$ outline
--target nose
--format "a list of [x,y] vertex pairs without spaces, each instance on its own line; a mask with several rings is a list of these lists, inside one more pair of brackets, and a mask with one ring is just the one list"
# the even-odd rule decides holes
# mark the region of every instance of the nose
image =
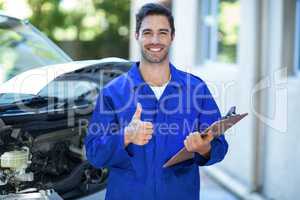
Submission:
[[153,34],[152,38],[151,39],[151,43],[154,44],[159,44],[160,43],[160,39],[158,34]]

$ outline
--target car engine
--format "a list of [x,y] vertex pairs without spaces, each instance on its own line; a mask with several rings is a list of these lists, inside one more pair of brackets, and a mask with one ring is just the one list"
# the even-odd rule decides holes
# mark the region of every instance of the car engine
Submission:
[[70,199],[96,191],[105,186],[108,173],[106,169],[94,169],[86,160],[83,145],[83,140],[84,134],[82,134],[78,127],[69,128],[57,130],[46,131],[42,133],[26,129],[21,129],[17,127],[5,126],[0,127],[0,198],[6,195],[17,194],[24,194],[49,190],[53,190],[65,199]]
[[3,153],[0,157],[0,164],[1,168],[0,175],[0,186],[5,185],[9,182],[15,183],[22,182],[28,182],[33,181],[33,173],[31,172],[26,172],[26,170],[30,164],[30,160],[29,149],[26,147],[24,147],[20,150],[16,150],[10,151]]

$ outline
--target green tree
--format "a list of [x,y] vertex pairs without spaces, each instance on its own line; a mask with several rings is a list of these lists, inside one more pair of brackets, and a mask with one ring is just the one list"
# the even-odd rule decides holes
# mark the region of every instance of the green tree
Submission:
[[67,26],[64,20],[66,16],[65,13],[61,12],[59,8],[60,0],[28,0],[28,2],[32,10],[33,15],[30,18],[30,22],[35,25],[38,29],[42,30],[45,34],[53,40],[55,39],[53,35],[53,30],[57,27],[59,27],[66,28]]
[[49,37],[64,47],[65,41],[68,40],[68,43],[74,43],[71,45],[78,47],[75,59],[96,58],[110,56],[128,57],[129,36],[130,6],[130,0],[120,0],[116,1],[106,0],[91,0],[89,5],[84,4],[89,1],[75,1],[79,5],[69,11],[62,7],[63,1],[59,0],[27,0],[34,14],[30,18],[31,23],[44,32]]

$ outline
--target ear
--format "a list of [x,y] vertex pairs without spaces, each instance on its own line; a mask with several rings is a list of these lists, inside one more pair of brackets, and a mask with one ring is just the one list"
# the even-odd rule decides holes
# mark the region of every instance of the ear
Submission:
[[138,40],[139,38],[139,33],[137,32],[135,32],[135,39]]
[[173,41],[175,37],[175,33],[171,34],[171,41]]

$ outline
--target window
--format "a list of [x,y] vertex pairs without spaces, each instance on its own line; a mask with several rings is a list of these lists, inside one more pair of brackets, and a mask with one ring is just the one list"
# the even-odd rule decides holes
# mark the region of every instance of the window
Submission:
[[200,51],[201,57],[201,62],[212,61],[212,62],[231,63],[236,63],[237,59],[238,35],[239,31],[240,13],[240,2],[237,0],[201,0],[201,47]]
[[297,74],[298,72],[299,74],[300,66],[300,0],[297,0],[296,3],[296,11],[295,28],[295,43],[294,60],[294,68]]

